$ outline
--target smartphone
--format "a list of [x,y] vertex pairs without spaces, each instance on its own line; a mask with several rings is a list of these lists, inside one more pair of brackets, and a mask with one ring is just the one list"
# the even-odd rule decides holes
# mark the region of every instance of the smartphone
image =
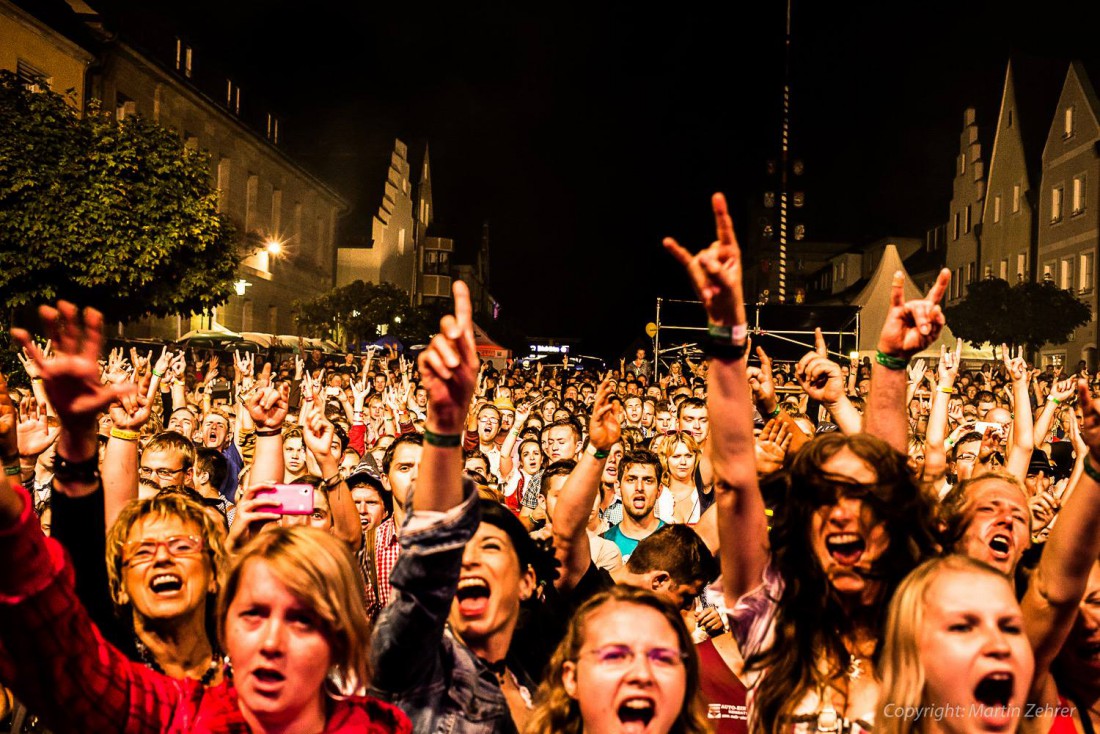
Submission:
[[277,506],[263,508],[263,511],[268,511],[284,515],[308,515],[312,513],[314,508],[314,488],[308,484],[276,484],[271,488],[257,492],[257,496],[264,496],[269,495],[278,502]]
[[331,386],[326,388],[326,395],[331,396],[337,396],[340,392],[340,387]]
[[980,421],[974,424],[974,430],[983,434],[983,436],[987,429],[993,429],[994,434],[1002,433],[1003,435],[1004,428],[1001,424],[993,422]]

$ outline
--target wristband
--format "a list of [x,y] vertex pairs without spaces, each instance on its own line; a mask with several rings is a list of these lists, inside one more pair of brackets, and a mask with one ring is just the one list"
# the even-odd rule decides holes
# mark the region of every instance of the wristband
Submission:
[[708,323],[707,330],[710,337],[713,341],[725,344],[738,345],[744,345],[747,334],[747,324],[742,323],[731,326],[724,326],[712,323]]
[[712,340],[701,344],[707,357],[727,361],[735,361],[744,357],[746,350],[746,343],[736,345]]
[[118,427],[112,427],[110,431],[110,437],[128,441],[136,441],[139,437],[139,432],[131,430],[116,428]]
[[43,378],[39,377],[34,377],[30,379],[32,383],[38,382],[39,383],[43,382]]
[[1061,406],[1061,402],[1058,398],[1052,397],[1051,396],[1050,401],[1052,402],[1057,406]]
[[954,394],[954,388],[950,387],[938,386],[938,391],[945,394]]
[[164,373],[158,372],[154,366],[151,371],[154,376],[158,378],[162,378],[164,377]]
[[594,444],[589,443],[585,451],[588,454],[599,460],[606,459],[609,454],[609,450],[601,450],[594,446]]
[[8,476],[17,476],[21,475],[22,471],[21,467],[17,464],[12,466],[5,466],[5,474]]
[[95,483],[99,480],[100,476],[98,469],[98,457],[95,453],[91,458],[83,461],[70,461],[57,453],[54,458],[53,465],[54,479],[64,482],[72,481],[90,484]]
[[1084,473],[1090,477],[1095,482],[1100,483],[1100,470],[1098,470],[1092,465],[1090,456],[1087,453],[1083,462],[1083,467]]
[[769,413],[767,417],[769,418],[775,418],[780,414],[781,410],[781,405],[777,404],[774,410]]
[[340,483],[343,479],[339,472],[337,474],[327,479],[323,479],[323,485],[326,489],[330,490]]
[[263,429],[256,429],[255,433],[257,437],[269,437],[278,436],[282,434],[282,429],[280,426],[279,428]]
[[433,446],[441,448],[459,448],[462,444],[463,434],[438,434],[426,429],[424,430],[423,437],[424,443]]
[[897,371],[904,370],[908,364],[908,358],[897,357],[885,353],[881,351],[876,351],[876,361],[881,365],[891,370]]

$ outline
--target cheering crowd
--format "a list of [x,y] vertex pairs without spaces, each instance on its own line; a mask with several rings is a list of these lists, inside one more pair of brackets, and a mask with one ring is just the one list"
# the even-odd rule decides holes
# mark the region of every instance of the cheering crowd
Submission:
[[0,382],[0,665],[0,731],[316,734],[322,732],[738,733],[1093,732],[1100,718],[1100,408],[1088,371],[1039,370],[1005,347],[998,364],[962,365],[959,351],[942,347],[937,360],[915,359],[941,335],[947,270],[923,299],[905,302],[900,272],[874,357],[834,362],[821,336],[797,364],[775,365],[747,334],[738,248],[724,198],[715,194],[716,242],[694,255],[669,238],[664,247],[683,267],[707,311],[706,360],[654,369],[643,351],[609,372],[488,367],[476,355],[468,290],[456,282],[453,310],[418,360],[364,358],[325,368],[314,356],[271,365],[236,353],[231,366],[178,354],[103,353],[102,317],[64,302],[40,309],[48,348],[14,328],[32,387],[21,391]]

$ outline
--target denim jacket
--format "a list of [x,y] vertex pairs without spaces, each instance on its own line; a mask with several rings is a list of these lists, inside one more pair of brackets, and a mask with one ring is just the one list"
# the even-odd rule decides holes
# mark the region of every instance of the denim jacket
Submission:
[[474,734],[511,733],[516,731],[508,706],[496,677],[473,652],[452,634],[446,623],[457,588],[465,545],[476,531],[480,520],[477,492],[470,492],[466,501],[446,513],[411,513],[399,537],[401,552],[390,578],[395,593],[390,603],[383,611],[373,631],[371,657],[373,672],[371,695],[399,706],[409,717],[417,734]]

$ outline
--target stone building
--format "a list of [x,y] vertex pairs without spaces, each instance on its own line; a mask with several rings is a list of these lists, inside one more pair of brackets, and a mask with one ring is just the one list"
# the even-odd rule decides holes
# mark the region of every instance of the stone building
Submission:
[[960,138],[959,152],[955,162],[955,172],[948,224],[949,245],[946,256],[946,265],[952,272],[951,286],[946,300],[949,305],[966,296],[966,286],[978,279],[977,268],[980,248],[979,243],[982,220],[982,208],[985,197],[985,172],[975,108],[967,108],[964,113],[964,123]]

